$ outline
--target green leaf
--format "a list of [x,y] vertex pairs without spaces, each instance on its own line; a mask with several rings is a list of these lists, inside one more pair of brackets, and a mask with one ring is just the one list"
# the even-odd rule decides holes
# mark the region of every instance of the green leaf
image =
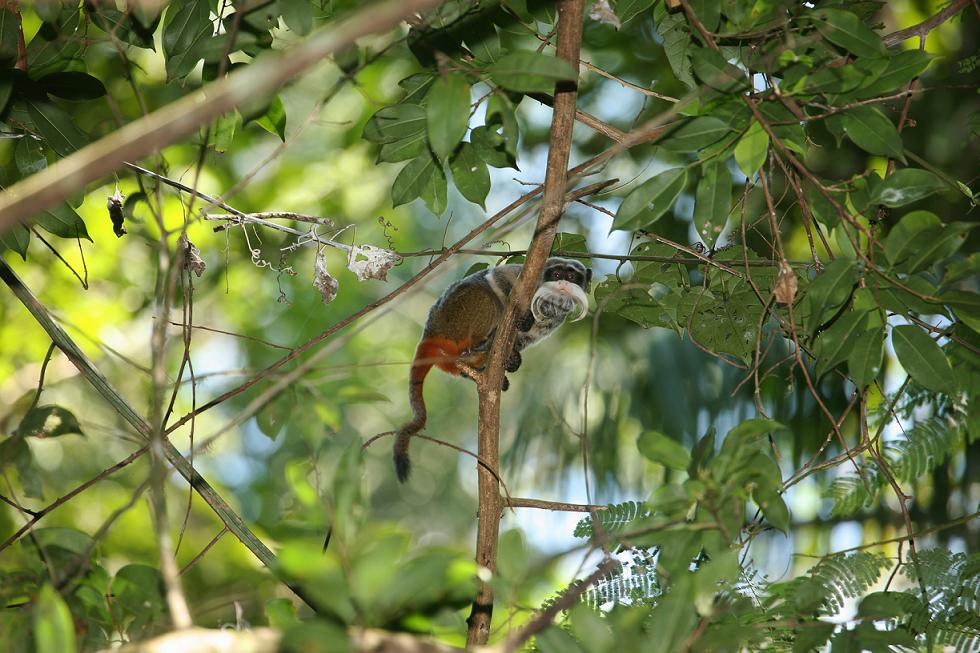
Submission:
[[[657,23],[657,30],[662,35],[664,51],[671,69],[678,80],[689,88],[693,88],[697,85],[692,73],[691,51],[693,46],[686,19],[682,13],[667,13],[662,2],[658,3],[654,13],[655,17],[664,16]],[[617,4],[617,12],[620,10]]]
[[854,261],[843,257],[839,257],[829,264],[816,278],[807,289],[806,297],[810,307],[810,316],[808,328],[808,332],[813,332],[820,326],[824,317],[828,316],[847,300],[857,279],[857,274]]
[[853,348],[857,337],[866,330],[868,322],[868,312],[860,310],[850,310],[837,319],[831,327],[818,335],[814,348],[814,352],[817,357],[817,363],[815,372],[816,378],[820,377],[841,362],[847,359]]
[[716,160],[702,165],[702,176],[697,185],[693,222],[700,235],[706,242],[713,245],[724,228],[727,222],[731,203],[732,183],[731,175],[726,164],[722,161]]
[[165,56],[167,73],[170,78],[180,78],[189,73],[204,56],[206,43],[212,38],[215,31],[210,19],[210,6],[208,0],[190,0],[169,5],[163,25],[163,47]]
[[516,168],[516,161],[508,152],[504,136],[495,130],[485,126],[481,126],[470,131],[470,143],[476,150],[477,156],[489,166],[500,168]]
[[882,181],[874,190],[869,201],[874,204],[881,204],[892,208],[912,203],[945,189],[945,185],[941,179],[934,174],[922,169],[905,168],[894,172]]
[[413,136],[392,142],[383,144],[379,150],[378,161],[393,163],[412,159],[427,151],[428,147],[428,140],[425,130],[421,129]]
[[256,124],[272,134],[278,136],[284,143],[287,120],[284,106],[278,94],[272,99],[263,115],[255,119]]
[[501,47],[500,38],[495,26],[491,25],[481,34],[474,31],[474,41],[465,43],[473,55],[476,61],[482,64],[489,64],[495,61],[500,57]]
[[586,653],[576,640],[567,632],[556,626],[552,625],[536,635],[534,641],[537,650],[541,653]]
[[505,167],[516,167],[516,158],[520,136],[520,131],[516,116],[516,107],[504,92],[493,93],[487,104],[485,120],[486,126],[496,133],[496,125],[500,126],[505,150],[514,164]]
[[87,73],[72,71],[66,71],[49,74],[39,80],[39,84],[48,94],[68,100],[93,100],[104,96],[107,92],[105,87],[99,79]]
[[796,630],[792,650],[793,653],[809,653],[822,647],[833,634],[835,629],[835,624],[818,621],[809,621]]
[[24,416],[14,433],[17,437],[32,437],[45,438],[74,433],[83,434],[76,417],[69,411],[62,407],[54,405],[47,405],[34,407]]
[[930,268],[937,263],[953,255],[963,244],[969,231],[976,227],[976,223],[966,223],[956,222],[940,228],[937,232],[931,233],[928,240],[921,241],[921,246],[903,263],[897,267],[903,271],[911,273]]
[[613,4],[616,15],[620,19],[623,24],[646,11],[656,0],[620,0]]
[[71,613],[67,605],[60,595],[50,584],[46,583],[41,589],[33,609],[34,640],[37,653],[74,653],[76,649],[75,631]]
[[0,234],[0,253],[4,249],[8,249],[16,252],[20,254],[22,259],[26,260],[26,255],[30,240],[31,234],[29,230],[21,225],[15,225],[15,226]]
[[922,50],[906,50],[888,58],[887,66],[877,77],[866,79],[852,95],[857,98],[861,99],[885,95],[905,87],[913,79],[921,75],[933,60],[934,55]]
[[694,152],[721,139],[727,133],[731,130],[730,126],[725,122],[717,118],[708,116],[691,119],[678,129],[671,132],[660,144],[667,150],[677,152]]
[[219,153],[224,153],[230,148],[233,142],[234,136],[242,120],[241,116],[236,109],[218,117],[214,122],[211,131],[211,142],[215,151]]
[[438,77],[426,95],[426,122],[428,138],[433,151],[440,161],[444,161],[450,156],[465,134],[468,126],[470,107],[470,84],[462,74],[451,74]]
[[411,75],[399,81],[399,86],[405,90],[406,94],[400,101],[401,104],[420,104],[424,102],[425,95],[437,76],[428,72],[422,72]]
[[11,75],[5,73],[5,71],[0,70],[0,113],[2,113],[6,108],[13,91],[13,80]]
[[498,85],[510,90],[528,93],[537,92],[552,93],[558,82],[574,82],[577,78],[577,71],[567,61],[537,52],[521,51],[506,55],[486,68],[491,80]]
[[883,326],[865,332],[857,338],[847,360],[850,377],[857,387],[861,389],[871,384],[878,376],[881,370],[885,332]]
[[791,525],[789,512],[785,502],[778,492],[770,488],[757,488],[753,493],[753,498],[762,511],[763,515],[770,525],[787,535]]
[[270,627],[283,630],[300,623],[295,605],[289,598],[274,598],[267,601],[265,605],[265,613]]
[[735,66],[727,62],[719,52],[703,48],[695,48],[692,53],[692,59],[694,72],[701,81],[712,88],[725,92],[733,92],[747,86],[747,80],[744,72]]
[[470,143],[464,143],[450,162],[450,168],[457,188],[466,199],[485,208],[485,200],[490,188],[490,177],[487,165],[480,157],[475,147]]
[[753,120],[749,128],[736,145],[734,155],[736,163],[741,171],[746,177],[751,178],[759,171],[765,162],[769,146],[769,135],[757,120]]
[[17,169],[23,177],[37,173],[47,167],[47,159],[45,155],[43,145],[28,134],[22,138],[18,139],[14,151],[14,158]]
[[611,230],[620,229],[629,230],[651,224],[661,217],[669,210],[687,182],[687,168],[671,168],[657,175],[639,185],[625,197],[616,214]]
[[716,31],[719,25],[721,16],[720,7],[721,3],[716,0],[689,0],[690,5],[693,12],[698,18],[707,31],[711,32]]
[[376,143],[392,143],[404,139],[413,137],[420,133],[424,133],[426,128],[426,111],[422,106],[414,104],[397,104],[380,109],[374,114],[365,125],[362,136],[366,140]]
[[[806,203],[813,217],[825,226],[832,229],[838,225],[840,221],[840,214],[828,198],[823,195],[815,186],[808,185],[804,193]],[[839,204],[844,205],[844,198],[841,196],[836,196]]]
[[27,110],[35,126],[47,143],[59,156],[64,157],[88,144],[89,138],[82,130],[75,125],[70,115],[59,107],[48,100],[26,100]]
[[686,470],[690,463],[690,454],[684,446],[662,433],[655,431],[645,431],[640,436],[637,442],[637,446],[641,454],[649,460],[669,468],[679,470]]
[[[446,210],[448,206],[447,194],[448,190],[448,181],[442,165],[434,161],[434,169],[432,174],[428,177],[427,182],[422,188],[420,196],[424,203],[435,216],[441,217]],[[430,154],[426,153],[421,156],[431,158]]]
[[67,2],[60,5],[56,21],[44,22],[28,44],[26,50],[28,69],[33,77],[39,78],[51,72],[65,69],[80,53],[83,39],[75,35],[81,19],[78,7]]
[[435,168],[440,164],[426,151],[425,153],[409,162],[399,173],[393,183],[391,195],[393,208],[421,197],[424,189],[430,183],[430,179],[435,173]]
[[893,266],[905,260],[919,249],[927,236],[942,229],[942,224],[939,218],[934,213],[927,211],[914,211],[904,215],[901,219],[889,232],[884,242],[884,252],[889,263]]
[[903,325],[892,328],[892,342],[899,361],[914,381],[926,388],[941,392],[950,393],[954,390],[952,369],[940,346],[920,327],[913,325]]
[[0,9],[0,68],[10,68],[17,61],[18,55],[18,42],[20,35],[20,26],[16,15],[5,7]]
[[36,217],[37,225],[49,232],[57,236],[70,239],[79,238],[84,238],[91,241],[84,222],[71,205],[67,202],[45,210]]
[[144,635],[144,630],[149,630],[153,624],[161,622],[166,614],[163,582],[159,570],[148,565],[135,563],[122,567],[115,575],[110,586],[110,592],[113,597],[111,611],[116,622],[130,622],[127,632],[134,637]]
[[852,109],[843,114],[842,120],[844,130],[849,138],[862,149],[870,153],[905,161],[903,143],[899,133],[892,122],[878,108],[867,106],[860,106]]
[[845,49],[857,56],[864,56],[869,57],[880,56],[886,53],[884,46],[877,34],[861,22],[857,15],[845,10],[828,8],[815,10],[812,14],[814,22],[821,35],[832,43]]
[[310,0],[279,0],[279,7],[283,20],[290,29],[300,35],[305,36],[312,30],[314,14],[313,13],[313,7]]

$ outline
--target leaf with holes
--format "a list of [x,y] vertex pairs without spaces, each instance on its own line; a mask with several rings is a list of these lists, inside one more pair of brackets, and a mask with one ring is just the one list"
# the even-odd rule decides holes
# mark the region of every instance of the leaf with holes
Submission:
[[950,394],[954,389],[952,369],[942,349],[922,328],[914,325],[903,325],[892,328],[892,342],[899,361],[914,381],[926,388]]

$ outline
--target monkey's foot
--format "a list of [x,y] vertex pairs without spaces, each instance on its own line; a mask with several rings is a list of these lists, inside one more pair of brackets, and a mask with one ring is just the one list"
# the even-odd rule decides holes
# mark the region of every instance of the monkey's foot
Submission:
[[509,380],[506,376],[504,376],[502,384],[502,388],[501,388],[503,392],[506,392],[509,388],[510,387]]

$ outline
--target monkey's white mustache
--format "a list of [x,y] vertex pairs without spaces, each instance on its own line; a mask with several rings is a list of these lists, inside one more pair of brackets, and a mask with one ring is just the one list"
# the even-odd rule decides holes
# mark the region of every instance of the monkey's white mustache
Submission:
[[531,300],[531,313],[537,321],[546,321],[563,318],[574,309],[578,308],[578,315],[571,321],[577,321],[584,318],[587,314],[588,308],[588,297],[582,288],[576,284],[565,281],[550,281],[543,284],[538,288]]

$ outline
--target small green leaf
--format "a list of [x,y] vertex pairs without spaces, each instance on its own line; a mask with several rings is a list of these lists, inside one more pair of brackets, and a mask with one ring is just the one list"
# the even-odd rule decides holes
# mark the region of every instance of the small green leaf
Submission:
[[887,66],[877,77],[866,79],[854,94],[857,98],[869,98],[888,94],[906,86],[913,79],[921,75],[933,60],[934,55],[922,50],[916,49],[912,50],[906,50],[888,58]]
[[391,163],[409,160],[414,158],[427,151],[428,145],[427,137],[424,129],[419,131],[413,136],[383,144],[379,150],[378,161]]
[[287,120],[284,106],[279,96],[275,96],[268,106],[264,114],[259,117],[255,118],[256,124],[272,134],[278,136],[284,143]]
[[969,231],[976,227],[976,223],[969,223],[956,222],[942,227],[936,232],[930,233],[930,238],[921,242],[921,246],[903,263],[897,267],[905,272],[913,273],[930,268],[937,263],[953,255],[963,244]]
[[462,74],[448,74],[440,77],[434,82],[426,96],[426,122],[428,138],[433,151],[440,161],[444,161],[450,156],[465,134],[468,126],[470,107],[470,84]]
[[430,179],[435,173],[435,169],[438,164],[429,153],[425,153],[408,163],[399,173],[393,183],[391,195],[393,208],[421,197],[424,188],[430,183]]
[[463,143],[450,162],[450,168],[457,188],[466,199],[485,208],[485,201],[490,189],[490,177],[487,165],[480,157],[475,147],[470,143]]
[[211,132],[211,140],[214,150],[219,153],[224,153],[230,148],[233,142],[234,136],[242,120],[240,114],[235,110],[218,117],[214,122]]
[[892,328],[892,342],[899,361],[914,381],[931,390],[948,393],[954,389],[952,369],[943,351],[923,329],[914,325],[903,325]]
[[862,149],[872,154],[884,156],[904,161],[903,145],[901,137],[894,125],[878,108],[867,106],[861,106],[852,109],[843,114],[842,120],[844,130],[849,138]]
[[671,168],[657,175],[639,185],[625,197],[618,210],[611,229],[619,229],[628,230],[648,225],[656,221],[668,211],[687,183],[687,168]]
[[814,22],[818,30],[828,41],[847,50],[855,55],[869,57],[880,56],[886,53],[884,46],[877,34],[861,22],[857,15],[848,11],[828,8],[815,10],[812,14]]
[[753,120],[749,128],[736,145],[734,155],[736,163],[741,171],[746,177],[751,178],[759,171],[765,162],[769,146],[769,135],[757,120]]
[[471,130],[470,135],[470,142],[477,152],[477,156],[489,166],[500,168],[516,168],[516,162],[507,149],[506,143],[503,135],[485,125]]
[[697,185],[693,222],[701,237],[709,244],[714,244],[720,234],[727,224],[731,202],[732,184],[732,178],[727,166],[724,162],[715,160],[702,166],[702,176]]
[[288,629],[289,627],[300,623],[295,605],[289,598],[274,598],[267,601],[265,605],[265,612],[270,627],[282,630]]
[[26,255],[30,240],[31,234],[29,230],[21,225],[15,225],[15,226],[0,234],[0,251],[7,249],[14,251],[20,254],[22,259],[26,260]]
[[[663,3],[658,3],[654,11],[655,20],[662,15],[661,19],[657,23],[657,30],[662,35],[664,51],[671,69],[678,80],[689,88],[694,88],[697,84],[692,74],[692,65],[691,52],[693,45],[686,19],[682,13],[668,13],[664,8]],[[617,13],[619,13],[619,4],[617,4]]]
[[943,181],[933,173],[921,169],[905,168],[894,172],[882,181],[874,190],[870,199],[871,203],[884,205],[892,208],[912,203],[945,189]]
[[567,61],[537,52],[521,51],[506,55],[487,67],[487,72],[492,82],[510,90],[528,93],[537,92],[552,93],[556,84],[560,82],[571,82],[577,80],[577,71]]
[[397,104],[380,109],[374,114],[365,125],[362,136],[366,140],[376,143],[389,143],[416,136],[419,132],[424,133],[426,128],[426,111],[422,106],[414,104]]
[[71,205],[66,202],[45,210],[36,217],[38,226],[59,237],[72,239],[77,238],[84,238],[91,241],[84,222]]
[[17,60],[18,54],[18,42],[20,35],[20,25],[16,15],[5,7],[0,9],[0,68],[5,68],[12,67]]
[[71,613],[66,603],[52,586],[46,583],[41,589],[33,609],[33,617],[35,649],[38,653],[73,653],[77,650],[74,626]]
[[655,431],[644,431],[636,442],[640,453],[649,460],[669,468],[679,470],[686,470],[690,463],[690,454],[684,446],[662,433]]
[[704,116],[691,119],[678,129],[671,132],[661,143],[662,147],[670,151],[679,152],[694,152],[721,139],[731,128],[727,123],[717,118],[709,116]]
[[82,130],[75,125],[70,115],[59,107],[48,100],[26,100],[27,110],[36,127],[48,145],[53,150],[60,156],[65,157],[88,144],[89,138]]
[[857,338],[847,360],[849,373],[852,380],[858,388],[862,389],[874,382],[881,370],[884,340],[884,327],[879,327],[865,332]]
[[[506,94],[502,92],[492,94],[487,104],[485,120],[486,126],[496,133],[496,125],[500,126],[505,150],[511,160],[516,162],[516,158],[520,136],[520,130],[516,117],[516,108],[514,104]],[[517,167],[516,163],[507,167]]]
[[104,96],[107,92],[105,87],[99,79],[87,73],[72,71],[66,71],[49,74],[39,80],[41,87],[50,95],[69,100],[93,100]]
[[76,417],[68,410],[59,406],[52,405],[36,406],[24,416],[14,433],[20,437],[32,437],[45,438],[74,433],[83,435]]
[[[434,166],[433,174],[428,177],[427,182],[422,189],[420,197],[432,213],[438,217],[441,217],[448,207],[448,182],[446,174],[442,165],[435,161]],[[422,156],[432,157],[427,152]]]

